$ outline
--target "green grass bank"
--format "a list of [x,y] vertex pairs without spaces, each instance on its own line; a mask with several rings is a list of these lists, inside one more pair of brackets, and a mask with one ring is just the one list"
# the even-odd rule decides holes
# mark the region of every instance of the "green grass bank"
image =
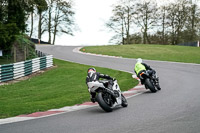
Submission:
[[158,45],[140,44],[134,44],[130,45],[118,45],[98,46],[91,46],[82,48],[81,51],[85,52],[100,54],[116,56],[119,56],[127,58],[141,58],[150,60],[169,61],[176,62],[195,63],[200,64],[200,47],[179,46],[169,45]]
[[[73,63],[54,59],[54,63],[57,67],[47,71],[38,76],[35,76],[27,80],[22,81],[14,84],[6,85],[0,85],[0,118],[3,118],[15,116],[22,114],[28,114],[40,111],[44,111],[55,108],[60,108],[65,106],[69,106],[82,103],[90,100],[90,98],[85,81],[87,72],[87,70],[90,66]],[[122,91],[128,90],[138,84],[138,81],[132,78],[132,74],[124,72],[105,68],[95,67],[98,72],[104,73],[116,78],[119,84]]]

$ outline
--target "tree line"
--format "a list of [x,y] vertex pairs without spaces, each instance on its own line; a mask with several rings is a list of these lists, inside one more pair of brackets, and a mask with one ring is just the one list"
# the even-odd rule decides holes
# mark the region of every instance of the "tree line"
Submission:
[[115,36],[113,36],[112,40],[120,44],[137,44],[141,43],[146,44],[168,44],[175,45],[180,43],[197,41],[200,37],[200,9],[197,1],[193,2],[192,0],[175,0],[174,2],[168,3],[164,5],[158,6],[158,3],[152,0],[151,1],[147,0],[120,0],[117,4],[113,5],[113,14],[108,21],[105,26],[115,33]]
[[[31,38],[34,32],[39,34],[38,35],[38,39],[41,39],[43,34],[47,32],[49,36],[48,42],[54,44],[56,39],[56,35],[60,33],[63,33],[73,35],[74,18],[73,17],[75,13],[74,14],[73,7],[72,9],[73,4],[71,0],[0,0],[0,49],[4,50],[5,51],[10,51],[12,47],[12,45],[15,40],[17,35],[26,34]],[[38,22],[38,28],[34,28],[34,22]],[[27,22],[30,17],[31,19],[31,23],[27,25]],[[37,17],[38,21],[34,21]],[[28,25],[31,25],[29,29]]]
[[[73,31],[75,27],[75,24],[73,16],[74,16],[75,12],[74,12],[72,7],[73,5],[72,1],[68,0],[43,0],[44,4],[46,2],[45,6],[41,7],[33,8],[32,12],[31,13],[31,20],[30,37],[32,36],[34,28],[33,26],[34,20],[34,16],[37,15],[35,18],[38,16],[38,39],[42,40],[41,39],[42,35],[46,32],[48,33],[48,43],[53,44],[55,44],[56,36],[57,35],[61,33],[72,35],[73,35]],[[40,1],[41,3],[41,0],[37,0]]]

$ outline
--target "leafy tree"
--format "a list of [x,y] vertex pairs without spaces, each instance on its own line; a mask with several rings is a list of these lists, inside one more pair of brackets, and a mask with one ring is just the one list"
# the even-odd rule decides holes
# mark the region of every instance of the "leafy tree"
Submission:
[[12,24],[0,24],[0,49],[4,50],[5,51],[9,51],[11,49],[12,45],[11,46],[12,42],[14,42],[15,38],[15,34],[16,36],[19,32],[19,29],[15,23],[10,23]]
[[0,23],[5,23],[5,20],[7,16],[6,12],[7,10],[5,5],[7,4],[7,0],[0,0]]
[[23,2],[19,0],[14,1],[10,0],[2,0],[0,3],[0,11],[1,9],[0,18],[0,49],[3,49],[4,51],[8,51],[10,50],[12,46],[12,41],[13,43],[15,39],[15,35],[20,34],[20,33],[25,31],[25,26],[26,28],[25,21],[25,7],[24,9],[25,3],[21,3]]
[[26,0],[8,0],[8,16],[7,23],[15,23],[19,29],[21,33],[25,32],[26,26],[25,22],[26,18],[26,11],[28,10],[27,6],[28,6],[26,2],[24,1]]
[[26,25],[25,21],[27,20],[27,17],[31,11],[31,4],[29,4],[35,2],[32,0],[0,0],[0,48],[4,50],[5,51],[10,51],[12,46],[12,44],[15,40],[16,39],[16,35],[23,34],[26,30]]

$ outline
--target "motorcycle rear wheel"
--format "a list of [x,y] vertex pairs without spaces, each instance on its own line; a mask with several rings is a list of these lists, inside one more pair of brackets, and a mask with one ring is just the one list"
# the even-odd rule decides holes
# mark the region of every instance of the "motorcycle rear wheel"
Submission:
[[155,87],[152,82],[151,82],[149,78],[148,77],[145,81],[145,85],[146,85],[148,89],[150,89],[151,92],[155,93],[157,91]]
[[111,100],[107,98],[109,97],[107,97],[101,92],[99,92],[97,96],[97,101],[100,106],[104,111],[108,112],[112,112],[113,109],[112,108],[109,104],[108,106],[108,100]]

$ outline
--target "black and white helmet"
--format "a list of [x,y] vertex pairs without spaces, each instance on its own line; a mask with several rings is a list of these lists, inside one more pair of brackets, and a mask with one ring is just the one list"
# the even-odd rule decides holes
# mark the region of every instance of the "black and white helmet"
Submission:
[[88,73],[92,73],[90,72],[95,73],[96,71],[96,69],[94,68],[89,68],[87,72]]

